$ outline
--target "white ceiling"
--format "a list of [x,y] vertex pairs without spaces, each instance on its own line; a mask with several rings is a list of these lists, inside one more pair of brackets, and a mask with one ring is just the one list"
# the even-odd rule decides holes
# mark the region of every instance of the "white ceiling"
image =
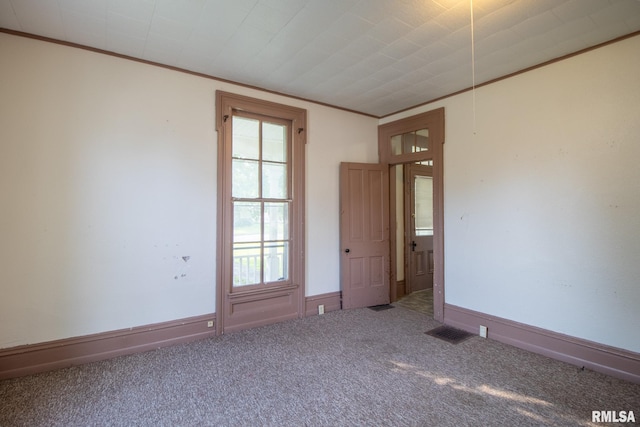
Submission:
[[209,75],[215,77],[378,116],[383,116],[471,87],[472,81],[471,1],[473,5],[475,52],[475,83],[479,84],[640,30],[640,0],[0,0],[0,27],[88,46]]

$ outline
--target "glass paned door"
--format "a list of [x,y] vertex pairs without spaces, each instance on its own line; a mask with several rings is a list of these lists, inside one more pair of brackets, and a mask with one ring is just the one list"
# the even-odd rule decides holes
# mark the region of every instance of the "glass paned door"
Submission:
[[406,166],[407,174],[406,184],[410,185],[409,193],[410,197],[409,203],[405,205],[408,210],[407,222],[405,224],[410,230],[407,237],[409,238],[407,249],[409,269],[406,275],[406,282],[407,292],[429,289],[433,287],[433,236],[434,232],[433,209],[433,167],[414,163]]
[[232,249],[233,253],[232,287],[258,286],[273,283],[281,283],[289,280],[290,250],[290,233],[291,188],[289,126],[288,122],[244,113],[237,113],[232,116],[232,174],[231,179],[232,197],[233,233]]

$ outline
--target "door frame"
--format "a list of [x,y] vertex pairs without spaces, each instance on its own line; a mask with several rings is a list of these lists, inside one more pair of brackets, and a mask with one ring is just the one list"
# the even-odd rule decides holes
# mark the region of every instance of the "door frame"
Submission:
[[[378,145],[380,162],[390,166],[429,160],[433,160],[433,198],[434,220],[434,276],[433,280],[434,300],[434,320],[444,322],[444,294],[445,290],[444,275],[444,200],[443,145],[445,140],[444,123],[444,107],[437,109],[406,118],[397,120],[378,127]],[[396,155],[392,154],[390,141],[393,136],[425,128],[429,128],[430,149],[426,151]],[[396,223],[398,216],[395,206],[395,185],[390,185],[390,196],[392,200],[390,206],[390,300],[395,302],[397,294],[397,264],[396,249],[397,245],[396,232]]]

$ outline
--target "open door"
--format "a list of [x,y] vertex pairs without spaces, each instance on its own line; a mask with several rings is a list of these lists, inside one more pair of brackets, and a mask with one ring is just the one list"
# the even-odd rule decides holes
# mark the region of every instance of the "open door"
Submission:
[[340,171],[340,211],[341,282],[343,309],[359,308],[389,303],[389,274],[390,270],[389,259],[389,188],[388,165],[383,164],[342,163]]
[[433,289],[434,260],[433,253],[433,234],[434,230],[433,211],[433,174],[431,166],[416,164],[408,164],[405,168],[405,179],[409,196],[405,201],[406,223],[406,246],[408,250],[408,271],[406,275],[406,294],[421,290]]

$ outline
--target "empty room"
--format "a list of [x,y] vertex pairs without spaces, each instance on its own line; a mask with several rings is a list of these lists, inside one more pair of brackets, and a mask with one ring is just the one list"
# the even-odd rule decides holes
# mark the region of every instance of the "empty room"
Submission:
[[0,426],[141,425],[599,425],[640,423],[640,77],[640,0],[28,0],[0,0]]

